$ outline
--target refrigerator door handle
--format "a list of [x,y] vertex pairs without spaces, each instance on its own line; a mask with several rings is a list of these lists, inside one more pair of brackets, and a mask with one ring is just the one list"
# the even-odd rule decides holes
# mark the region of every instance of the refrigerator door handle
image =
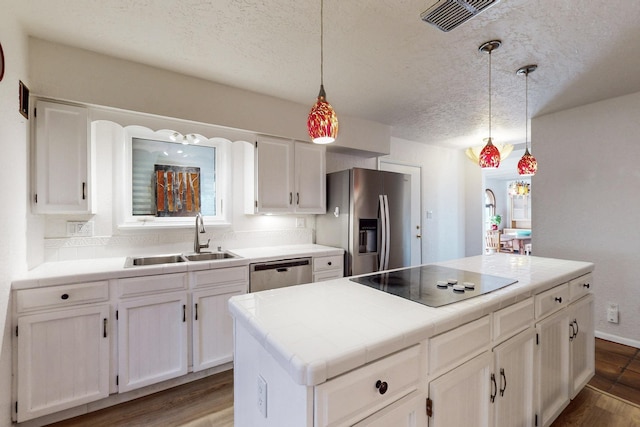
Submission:
[[380,255],[379,260],[378,271],[382,271],[385,270],[385,264],[387,244],[387,218],[385,200],[383,195],[379,195],[379,207],[381,226],[381,234]]
[[385,216],[386,220],[386,238],[385,259],[384,268],[386,271],[389,267],[390,245],[390,229],[389,204],[387,195],[384,195]]

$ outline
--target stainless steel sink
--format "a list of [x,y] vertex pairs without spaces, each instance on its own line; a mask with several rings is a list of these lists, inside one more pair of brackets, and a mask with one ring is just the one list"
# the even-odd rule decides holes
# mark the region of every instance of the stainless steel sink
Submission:
[[178,263],[187,261],[182,254],[173,254],[169,255],[146,256],[142,257],[128,257],[125,263],[125,267],[142,266],[162,264],[169,263]]
[[200,253],[183,255],[189,261],[205,261],[227,259],[232,258],[236,258],[236,255],[226,252],[202,252]]

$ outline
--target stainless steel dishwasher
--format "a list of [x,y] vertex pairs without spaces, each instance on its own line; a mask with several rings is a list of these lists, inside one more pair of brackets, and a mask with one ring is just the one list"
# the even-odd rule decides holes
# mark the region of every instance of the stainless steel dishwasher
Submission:
[[255,292],[312,282],[312,270],[311,257],[307,258],[299,258],[279,260],[261,263],[250,264],[250,281],[249,288],[250,292]]

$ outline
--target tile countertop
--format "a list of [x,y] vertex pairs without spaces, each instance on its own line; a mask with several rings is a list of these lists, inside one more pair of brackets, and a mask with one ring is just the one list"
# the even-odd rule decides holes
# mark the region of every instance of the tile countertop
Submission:
[[344,253],[343,249],[311,244],[276,246],[270,247],[232,250],[228,251],[240,256],[238,258],[210,261],[197,261],[132,267],[124,268],[126,257],[120,257],[52,262],[45,263],[12,280],[12,286],[14,290],[76,283],[160,274],[164,274],[248,265],[252,262],[289,257],[335,255]]
[[394,352],[418,343],[429,337],[451,329],[592,271],[594,267],[593,263],[499,253],[442,262],[435,265],[518,279],[517,283],[487,294],[438,308],[432,308],[355,283],[346,278],[254,293],[233,297],[229,301],[230,310],[237,323],[247,329],[279,363],[298,384],[312,386]]
[[276,260],[312,256],[312,257],[342,255],[344,253],[344,249],[314,244],[303,244],[301,245],[291,245],[268,247],[264,247],[240,249],[233,249],[232,252],[240,256],[252,260],[249,262],[264,262]]

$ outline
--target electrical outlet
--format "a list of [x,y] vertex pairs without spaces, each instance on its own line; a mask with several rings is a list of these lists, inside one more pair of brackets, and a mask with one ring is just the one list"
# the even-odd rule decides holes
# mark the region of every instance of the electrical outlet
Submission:
[[607,321],[611,323],[615,323],[615,324],[619,323],[619,305],[615,303],[608,303],[607,310]]
[[305,218],[303,217],[297,217],[296,220],[296,227],[299,228],[304,228],[305,226]]
[[87,237],[93,235],[93,221],[67,221],[67,237],[75,237],[82,236]]
[[258,408],[263,417],[267,418],[267,382],[262,376],[258,375],[257,384],[257,400]]

